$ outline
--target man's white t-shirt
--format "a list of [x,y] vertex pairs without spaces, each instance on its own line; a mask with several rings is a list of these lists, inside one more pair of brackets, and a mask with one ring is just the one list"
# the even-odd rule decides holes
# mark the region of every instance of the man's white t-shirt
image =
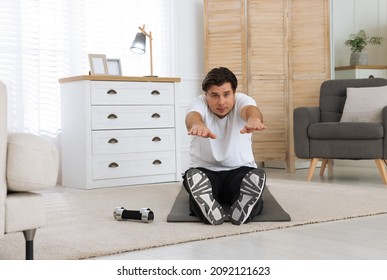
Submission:
[[242,93],[235,93],[235,104],[233,109],[224,118],[220,118],[210,111],[204,95],[199,96],[188,108],[187,113],[194,111],[198,112],[202,117],[205,124],[217,137],[216,139],[197,137],[199,136],[191,136],[190,157],[190,167],[202,167],[214,171],[222,171],[235,169],[242,166],[257,167],[253,155],[252,146],[251,133],[241,134],[240,131],[246,123],[240,115],[241,109],[248,105],[257,105],[254,99]]

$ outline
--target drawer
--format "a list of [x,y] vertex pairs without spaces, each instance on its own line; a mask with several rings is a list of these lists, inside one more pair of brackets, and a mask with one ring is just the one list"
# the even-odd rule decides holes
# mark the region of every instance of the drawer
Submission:
[[93,180],[103,179],[118,178],[142,176],[176,173],[175,152],[171,151],[169,152],[157,152],[135,153],[108,155],[98,155],[93,158]]
[[358,70],[357,73],[356,78],[386,78],[386,70],[376,69],[361,69],[363,70]]
[[93,81],[91,84],[91,101],[92,105],[174,105],[174,85],[170,83],[137,82],[126,83],[120,82],[115,82]]
[[110,154],[118,154],[136,152],[146,152],[169,151],[174,151],[175,147],[175,130],[171,128],[169,129],[159,129],[137,130],[110,130],[92,131],[92,137],[93,155]]
[[116,129],[139,128],[151,128],[174,127],[175,118],[174,115],[174,106],[92,106],[92,130],[105,129]]

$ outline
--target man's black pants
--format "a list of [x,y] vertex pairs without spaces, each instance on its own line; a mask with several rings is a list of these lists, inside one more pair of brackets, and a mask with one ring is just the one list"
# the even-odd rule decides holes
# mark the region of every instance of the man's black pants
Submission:
[[[251,170],[255,169],[255,168],[243,166],[236,169],[225,171],[213,171],[203,168],[194,168],[200,170],[207,175],[211,183],[212,187],[213,196],[216,201],[221,204],[224,208],[228,209],[239,197],[240,193],[240,189],[241,183],[245,175]],[[192,197],[190,195],[190,205],[189,205],[191,213],[197,216],[205,223],[206,219]],[[255,206],[246,222],[250,222],[255,216],[260,214],[263,208],[263,200],[261,195],[261,197]],[[186,177],[187,171],[183,177],[183,184],[185,188],[189,194],[187,181]],[[263,168],[258,170],[264,174]]]

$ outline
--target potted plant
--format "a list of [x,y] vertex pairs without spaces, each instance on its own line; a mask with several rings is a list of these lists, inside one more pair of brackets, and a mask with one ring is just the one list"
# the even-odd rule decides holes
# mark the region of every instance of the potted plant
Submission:
[[350,65],[367,65],[368,63],[368,57],[367,53],[363,52],[366,50],[368,44],[373,45],[381,45],[384,39],[383,37],[379,36],[371,36],[373,37],[368,36],[364,30],[360,30],[357,34],[352,34],[350,35],[348,40],[345,41],[345,46],[351,47],[350,48],[352,52],[350,60]]

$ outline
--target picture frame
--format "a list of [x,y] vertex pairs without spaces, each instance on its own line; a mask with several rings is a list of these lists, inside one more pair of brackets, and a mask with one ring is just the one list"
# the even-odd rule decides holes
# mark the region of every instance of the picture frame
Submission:
[[122,76],[122,72],[121,63],[120,59],[113,58],[109,58],[107,59],[108,71],[109,75],[111,75]]
[[91,73],[93,75],[109,75],[107,63],[106,55],[102,54],[89,54],[88,57],[89,57],[89,61]]

